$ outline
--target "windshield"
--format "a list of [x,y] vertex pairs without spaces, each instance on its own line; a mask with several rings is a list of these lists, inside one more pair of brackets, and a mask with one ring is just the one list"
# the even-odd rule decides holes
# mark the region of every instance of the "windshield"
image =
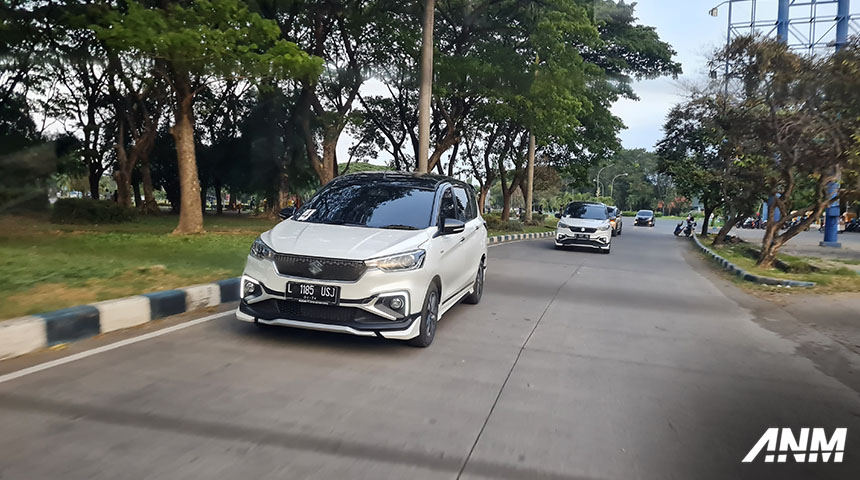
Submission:
[[653,215],[653,211],[647,210],[641,210],[636,214],[639,216],[648,217],[646,216],[651,216]]
[[565,209],[564,216],[580,219],[584,219],[603,220],[607,219],[607,212],[605,206],[598,204],[582,204],[572,203]]
[[428,227],[430,223],[435,194],[434,190],[422,189],[411,186],[372,183],[374,184],[352,184],[324,189],[294,215],[293,220],[304,222],[411,230],[423,229]]

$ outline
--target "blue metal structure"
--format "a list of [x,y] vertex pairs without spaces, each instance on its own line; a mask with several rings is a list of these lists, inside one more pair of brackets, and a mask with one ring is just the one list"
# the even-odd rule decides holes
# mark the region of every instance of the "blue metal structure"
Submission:
[[[796,50],[803,50],[814,56],[819,50],[833,48],[837,50],[846,44],[849,34],[860,34],[860,10],[852,8],[850,0],[777,0],[777,10],[775,19],[770,9],[763,12],[759,7],[759,3],[768,3],[764,0],[727,0],[719,5],[728,4],[728,17],[727,45],[734,37],[753,34],[776,35],[779,40]],[[826,210],[824,236],[821,246],[839,248],[838,235],[838,224],[840,213],[838,201],[834,201]],[[834,182],[828,185],[828,191],[834,200],[840,184]],[[717,7],[711,10],[711,15],[716,16]],[[729,67],[728,62],[725,67],[727,76]]]
[[[735,37],[753,34],[774,35],[794,50],[803,50],[812,55],[822,49],[840,48],[851,34],[860,34],[860,3],[852,7],[850,0],[727,0],[719,5],[728,4],[728,15],[727,44]],[[711,11],[713,16],[717,13],[716,8]],[[776,5],[776,12],[772,9]]]

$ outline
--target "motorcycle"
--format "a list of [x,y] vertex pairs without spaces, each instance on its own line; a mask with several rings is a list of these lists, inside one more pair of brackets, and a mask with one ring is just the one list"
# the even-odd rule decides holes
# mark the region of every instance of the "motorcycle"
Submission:
[[687,223],[687,224],[684,230],[685,237],[689,237],[693,235],[695,227],[697,226],[697,222],[693,222],[691,223]]
[[687,237],[691,237],[697,224],[696,222],[686,222],[686,227],[684,224],[685,222],[682,221],[677,224],[675,229],[673,233],[676,237],[681,235],[683,233]]
[[846,224],[844,232],[860,232],[860,219],[856,218],[855,218]]

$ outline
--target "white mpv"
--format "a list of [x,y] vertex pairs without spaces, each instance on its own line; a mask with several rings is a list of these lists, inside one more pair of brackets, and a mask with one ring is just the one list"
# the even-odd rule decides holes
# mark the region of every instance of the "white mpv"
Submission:
[[487,257],[487,232],[471,186],[449,177],[389,172],[348,174],[333,180],[296,212],[284,210],[281,217],[289,217],[260,236],[252,246],[241,281],[241,300],[236,314],[238,319],[265,325],[277,325],[404,340],[415,346],[426,347],[433,342],[439,317],[461,300],[475,305],[482,297]]

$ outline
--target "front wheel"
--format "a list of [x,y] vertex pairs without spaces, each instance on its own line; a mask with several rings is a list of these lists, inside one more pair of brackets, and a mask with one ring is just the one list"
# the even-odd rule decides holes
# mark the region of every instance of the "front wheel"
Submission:
[[439,313],[439,291],[435,283],[430,285],[425,296],[425,300],[420,319],[420,330],[419,335],[407,341],[411,346],[425,348],[432,344],[435,334]]
[[479,264],[473,286],[473,292],[464,298],[465,303],[474,305],[479,303],[482,297],[485,278],[485,271],[484,260],[482,259]]
[[601,252],[603,254],[610,254],[611,250],[611,242],[604,250],[602,247]]

